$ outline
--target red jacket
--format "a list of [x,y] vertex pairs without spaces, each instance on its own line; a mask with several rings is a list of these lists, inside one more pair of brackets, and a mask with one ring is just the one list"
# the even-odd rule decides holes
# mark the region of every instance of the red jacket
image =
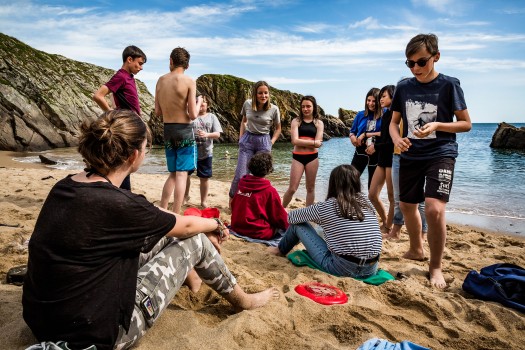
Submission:
[[274,235],[275,229],[281,229],[286,230],[288,227],[287,213],[283,207],[278,192],[271,184],[269,180],[249,174],[241,177],[238,188],[238,192],[234,197],[231,204],[232,211],[231,220],[231,227],[235,232],[245,236],[260,239],[271,239]]

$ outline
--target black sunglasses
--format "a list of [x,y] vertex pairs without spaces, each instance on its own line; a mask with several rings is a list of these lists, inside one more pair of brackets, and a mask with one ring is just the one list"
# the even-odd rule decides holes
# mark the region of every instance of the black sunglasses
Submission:
[[425,67],[427,63],[433,56],[433,55],[429,57],[425,59],[426,58],[422,58],[416,61],[406,59],[405,63],[408,68],[412,68],[415,67],[416,63],[419,67]]

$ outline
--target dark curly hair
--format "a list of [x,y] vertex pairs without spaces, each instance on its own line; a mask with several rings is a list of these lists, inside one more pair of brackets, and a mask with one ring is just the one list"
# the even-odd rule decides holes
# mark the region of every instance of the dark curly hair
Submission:
[[172,64],[174,68],[181,67],[185,68],[183,69],[188,69],[189,66],[190,56],[189,52],[185,49],[181,47],[176,47],[178,48],[173,49],[170,55],[171,61],[172,59]]
[[146,123],[133,111],[121,109],[122,110],[111,110],[103,113],[96,120],[85,120],[81,126],[81,134],[79,140],[78,150],[86,164],[87,168],[93,168],[103,174],[107,174],[111,171],[114,170],[126,162],[135,150],[142,151],[143,140],[147,140],[147,147],[151,147],[151,133]]
[[248,164],[248,169],[253,176],[260,177],[264,177],[273,171],[273,159],[270,153],[261,152],[254,155],[250,160]]

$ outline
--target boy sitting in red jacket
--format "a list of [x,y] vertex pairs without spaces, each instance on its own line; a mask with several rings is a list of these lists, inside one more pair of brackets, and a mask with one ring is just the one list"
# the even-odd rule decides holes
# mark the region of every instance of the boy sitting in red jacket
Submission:
[[288,226],[287,213],[282,205],[280,197],[277,191],[265,177],[268,174],[273,171],[272,158],[271,153],[258,153],[252,157],[248,164],[249,174],[242,177],[239,183],[238,190],[233,199],[231,205],[232,210],[231,221],[231,229],[241,235],[256,239],[269,240],[273,238],[277,230],[286,230]]

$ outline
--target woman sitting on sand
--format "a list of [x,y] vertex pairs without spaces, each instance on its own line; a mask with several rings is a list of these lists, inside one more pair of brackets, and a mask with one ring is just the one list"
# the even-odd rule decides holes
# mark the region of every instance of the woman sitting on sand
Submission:
[[144,197],[118,187],[126,176],[138,170],[152,141],[150,131],[138,115],[128,110],[111,110],[93,121],[87,121],[82,125],[78,149],[88,167],[85,171],[62,179],[51,190],[42,208],[29,243],[28,269],[23,289],[23,317],[38,340],[51,342],[66,341],[70,348],[79,349],[95,345],[98,350],[130,348],[152,326],[171,301],[184,281],[188,272],[194,268],[202,279],[238,309],[253,309],[264,305],[272,299],[279,296],[275,287],[256,294],[246,294],[237,283],[219,255],[220,243],[227,239],[229,234],[220,220],[177,215],[154,206]]
[[[334,275],[363,278],[376,274],[382,245],[382,239],[376,214],[371,204],[361,191],[360,174],[353,165],[340,165],[333,169],[330,175],[326,201],[317,203],[308,207],[294,210],[289,213],[288,220],[290,225],[284,236],[277,247],[269,247],[268,251],[275,255],[285,255],[295,247],[298,243],[302,243],[313,260],[327,272]],[[324,232],[324,241],[308,221],[314,222],[320,225]]]
[[300,112],[299,117],[293,119],[291,123],[291,141],[294,146],[292,157],[292,162],[290,172],[290,182],[289,187],[283,197],[283,206],[287,207],[291,200],[293,195],[298,189],[303,173],[305,174],[306,190],[306,206],[313,204],[315,199],[315,185],[316,177],[319,165],[318,152],[318,148],[322,146],[324,127],[323,122],[319,119],[319,115],[316,100],[313,96],[303,96],[300,103]]

